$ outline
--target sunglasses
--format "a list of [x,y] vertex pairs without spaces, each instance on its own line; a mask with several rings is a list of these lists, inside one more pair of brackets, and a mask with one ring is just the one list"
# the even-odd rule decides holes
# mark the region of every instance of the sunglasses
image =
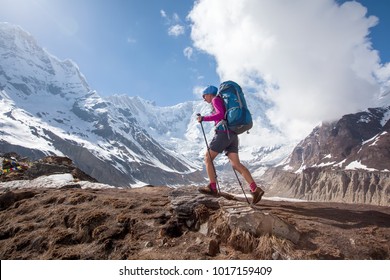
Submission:
[[205,101],[207,99],[205,98],[207,95],[211,95],[209,94],[205,94],[203,95],[202,96]]

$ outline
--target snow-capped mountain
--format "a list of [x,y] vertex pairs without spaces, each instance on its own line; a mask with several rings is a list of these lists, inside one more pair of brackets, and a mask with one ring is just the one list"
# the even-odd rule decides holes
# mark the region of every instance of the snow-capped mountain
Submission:
[[[212,106],[200,100],[187,102],[168,107],[159,107],[141,98],[118,95],[103,97],[89,87],[87,81],[75,63],[70,60],[61,61],[41,48],[32,36],[19,27],[10,24],[0,23],[0,152],[16,151],[20,154],[34,158],[50,154],[67,156],[73,160],[77,166],[103,183],[108,183],[119,186],[127,186],[143,184],[162,184],[175,185],[204,182],[203,159],[206,147],[200,124],[196,120],[196,113],[209,114]],[[278,135],[277,139],[283,139],[282,134],[272,127],[265,114],[268,105],[259,95],[247,94],[247,101],[256,124],[249,134],[241,136],[241,159],[250,163],[251,171],[259,171],[253,175],[261,175],[264,167],[279,161],[289,153],[293,146],[285,145],[286,141],[272,141],[273,135]],[[232,178],[232,171],[226,167],[227,157],[221,155],[216,164],[221,177]],[[208,141],[213,137],[213,123],[203,123]],[[223,173],[227,168],[226,177]]]
[[324,123],[314,129],[311,134],[299,143],[295,148],[289,158],[289,163],[283,168],[295,172],[300,172],[308,168],[320,167],[328,169],[334,169],[350,170],[359,169],[371,171],[379,171],[390,172],[390,152],[388,148],[390,144],[390,106],[386,107],[372,108],[362,112],[346,115],[336,122]]
[[303,199],[326,201],[351,202],[375,204],[380,205],[390,205],[390,106],[372,108],[365,111],[343,116],[340,120],[323,124],[315,128],[312,133],[299,143],[284,163],[267,171],[264,177],[268,178],[269,194],[276,194]]
[[0,27],[0,146],[1,152],[15,151],[21,154],[35,157],[51,154],[68,156],[83,170],[101,182],[119,186],[128,186],[139,183],[160,184],[180,184],[200,181],[203,177],[199,173],[184,157],[163,147],[140,126],[132,112],[127,109],[117,108],[90,89],[86,80],[79,70],[76,64],[69,60],[61,61],[38,46],[33,37],[18,27],[1,22]]

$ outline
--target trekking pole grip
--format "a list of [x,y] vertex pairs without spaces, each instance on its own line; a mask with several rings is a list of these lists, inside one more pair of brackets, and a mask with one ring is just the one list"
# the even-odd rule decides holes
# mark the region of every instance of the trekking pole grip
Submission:
[[[199,113],[195,114],[199,117],[201,117],[201,114]],[[202,123],[203,118],[201,118],[201,121],[198,122]]]

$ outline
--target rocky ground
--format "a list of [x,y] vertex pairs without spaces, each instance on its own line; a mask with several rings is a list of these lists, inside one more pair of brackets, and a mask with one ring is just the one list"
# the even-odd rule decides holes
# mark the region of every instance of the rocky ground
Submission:
[[49,156],[34,162],[21,158],[16,154],[5,154],[3,158],[2,174],[0,174],[0,259],[219,259],[390,259],[390,207],[361,204],[350,204],[319,202],[299,202],[277,201],[265,198],[255,207],[250,207],[243,197],[228,201],[229,196],[215,197],[200,194],[195,187],[172,188],[147,186],[133,189],[121,189],[99,183],[76,167],[69,158]]
[[263,199],[256,208],[248,208],[246,201],[233,201],[200,194],[192,187],[177,189],[149,186],[136,189],[83,189],[76,183],[58,188],[44,188],[2,189],[0,193],[0,259],[7,259],[220,259],[390,259],[390,208],[369,205],[355,204],[274,201]]

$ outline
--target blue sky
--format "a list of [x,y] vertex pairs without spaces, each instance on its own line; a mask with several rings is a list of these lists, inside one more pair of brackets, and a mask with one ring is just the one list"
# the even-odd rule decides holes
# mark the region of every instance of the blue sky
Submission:
[[61,60],[69,58],[76,62],[87,79],[90,86],[102,95],[126,94],[154,101],[160,106],[174,105],[185,101],[199,99],[199,92],[202,87],[228,79],[236,80],[250,91],[258,93],[276,105],[267,113],[277,127],[297,130],[304,126],[311,127],[314,123],[373,106],[381,92],[390,88],[390,44],[389,40],[390,20],[388,16],[390,9],[390,2],[382,0],[360,0],[356,2],[340,0],[298,0],[290,1],[272,0],[201,0],[196,2],[187,0],[0,0],[0,20],[19,25],[34,36],[39,44]]
[[103,95],[120,94],[138,95],[148,100],[155,101],[159,105],[171,105],[196,98],[192,95],[194,86],[219,81],[215,71],[215,64],[209,55],[193,53],[191,57],[185,55],[184,50],[191,46],[189,22],[185,19],[193,5],[193,1],[187,0],[171,0],[167,1],[149,0],[145,1],[121,0],[0,0],[0,14],[0,21],[5,21],[19,25],[34,36],[40,45],[60,59],[70,58],[78,64],[81,71],[86,77],[91,87]]

